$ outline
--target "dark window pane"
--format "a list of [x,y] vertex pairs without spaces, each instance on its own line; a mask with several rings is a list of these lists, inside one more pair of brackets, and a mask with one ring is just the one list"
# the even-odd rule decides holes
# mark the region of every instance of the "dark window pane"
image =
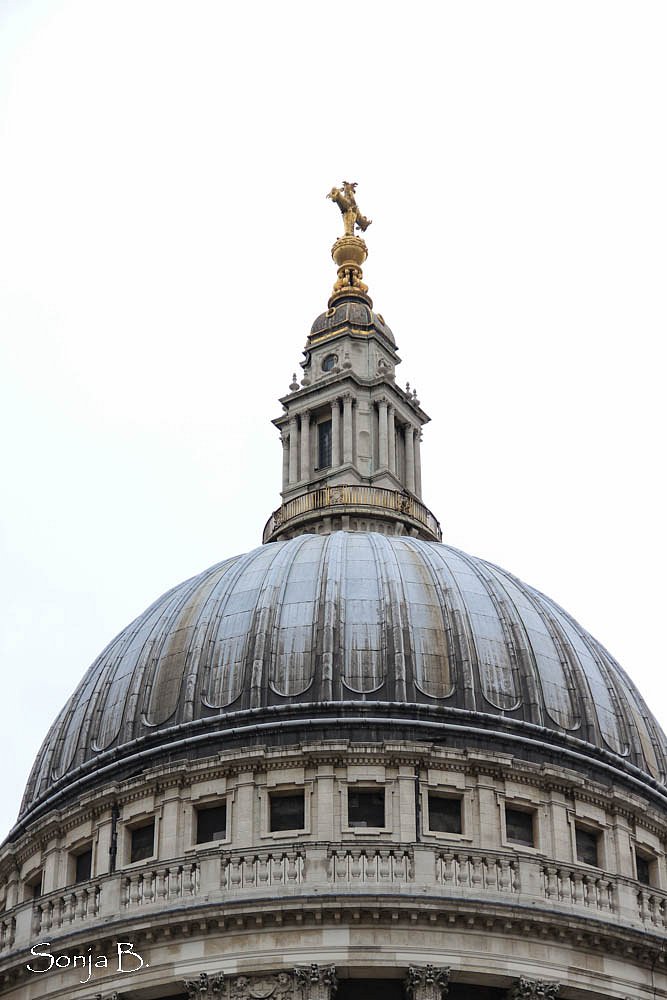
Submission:
[[462,821],[461,800],[457,798],[451,798],[429,794],[428,798],[429,820],[429,829],[436,832],[454,833],[458,834],[462,833]]
[[318,424],[318,468],[322,469],[331,467],[332,461],[332,421],[328,420]]
[[147,859],[153,856],[154,852],[154,832],[155,826],[154,821],[149,824],[135,829],[131,831],[131,850],[130,861],[133,862]]
[[270,796],[270,831],[299,830],[304,829],[304,792],[294,794],[285,795],[277,794]]
[[651,885],[650,874],[650,860],[646,857],[636,852],[636,859],[637,877],[638,881],[645,885]]
[[215,807],[202,808],[197,810],[197,830],[196,843],[202,843],[217,840],[225,839],[226,835],[226,805],[213,806]]
[[578,860],[591,865],[598,866],[598,835],[582,828],[576,827],[576,848]]
[[364,790],[356,791],[348,790],[348,823],[350,827],[385,827],[385,799],[384,790],[378,791]]
[[77,883],[89,880],[91,878],[92,860],[92,850],[90,849],[76,856],[75,861],[75,882]]
[[507,840],[516,843],[528,846],[534,846],[533,812],[506,808],[505,812]]
[[328,372],[332,370],[336,364],[337,358],[335,354],[328,354],[324,359],[322,363],[322,371]]
[[27,885],[27,891],[26,898],[39,898],[42,894],[43,872],[40,871]]

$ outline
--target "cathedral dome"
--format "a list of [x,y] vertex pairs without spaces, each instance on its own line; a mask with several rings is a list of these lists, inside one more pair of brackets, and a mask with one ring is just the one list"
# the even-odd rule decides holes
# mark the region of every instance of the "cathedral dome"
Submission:
[[500,568],[445,545],[402,536],[340,531],[327,535],[300,535],[221,562],[170,590],[123,630],[94,662],[51,729],[34,765],[22,807],[22,816],[74,789],[94,784],[98,775],[145,764],[158,755],[249,744],[257,737],[280,744],[299,742],[306,731],[383,740],[391,733],[435,741],[491,744],[539,760],[567,760],[572,767],[611,769],[653,788],[665,781],[667,750],[664,736],[632,683],[606,650],[553,601]]
[[[269,516],[261,547],[219,563],[168,591],[121,632],[93,663],[51,728],[30,775],[18,823],[0,849],[0,992],[11,1000],[89,995],[93,986],[64,963],[129,946],[143,964],[130,984],[109,969],[97,996],[165,997],[217,1000],[557,1000],[611,1000],[667,998],[665,962],[667,803],[667,743],[634,685],[607,651],[554,601],[496,566],[443,544],[440,523],[422,500],[421,445],[427,415],[414,388],[395,379],[400,359],[390,330],[373,310],[361,268],[368,250],[355,231],[371,224],[358,208],[353,181],[329,193],[343,215],[344,232],[331,248],[337,271],[328,306],[307,338],[301,383],[294,376],[274,423],[282,450],[281,506]],[[53,948],[56,967],[37,986],[24,960],[35,941]]]

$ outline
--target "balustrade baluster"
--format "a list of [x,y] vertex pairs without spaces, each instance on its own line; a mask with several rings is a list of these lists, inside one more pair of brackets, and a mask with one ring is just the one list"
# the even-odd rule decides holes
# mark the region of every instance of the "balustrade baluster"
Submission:
[[232,891],[241,888],[242,872],[243,859],[233,859],[230,863],[230,888]]
[[379,855],[378,879],[386,881],[390,880],[392,874],[391,870],[394,859],[393,851],[392,853],[386,852]]

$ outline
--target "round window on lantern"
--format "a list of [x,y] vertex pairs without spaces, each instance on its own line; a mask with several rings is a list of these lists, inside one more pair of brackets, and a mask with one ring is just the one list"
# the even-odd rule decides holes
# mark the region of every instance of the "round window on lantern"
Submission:
[[326,372],[332,371],[338,360],[336,354],[329,354],[323,359],[322,364],[322,370]]

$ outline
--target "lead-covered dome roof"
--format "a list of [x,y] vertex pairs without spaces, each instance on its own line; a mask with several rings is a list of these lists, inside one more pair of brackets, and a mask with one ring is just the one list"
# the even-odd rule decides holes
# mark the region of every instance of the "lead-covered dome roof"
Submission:
[[266,545],[220,563],[168,591],[116,637],[92,665],[48,733],[30,776],[22,807],[22,816],[60,790],[75,789],[112,772],[126,760],[149,762],[151,755],[213,740],[218,749],[252,731],[267,740],[290,728],[293,744],[318,720],[354,718],[358,738],[371,738],[382,719],[423,728],[427,740],[468,732],[508,733],[515,742],[569,748],[573,759],[586,756],[654,783],[665,781],[667,757],[665,738],[631,681],[607,651],[554,602],[502,569],[446,545],[381,534],[337,532],[326,536],[308,535]]
[[345,299],[318,316],[312,324],[309,340],[317,339],[323,336],[346,331],[357,331],[367,333],[371,331],[381,334],[394,346],[396,341],[391,330],[385,322],[382,315],[374,311],[363,301]]

